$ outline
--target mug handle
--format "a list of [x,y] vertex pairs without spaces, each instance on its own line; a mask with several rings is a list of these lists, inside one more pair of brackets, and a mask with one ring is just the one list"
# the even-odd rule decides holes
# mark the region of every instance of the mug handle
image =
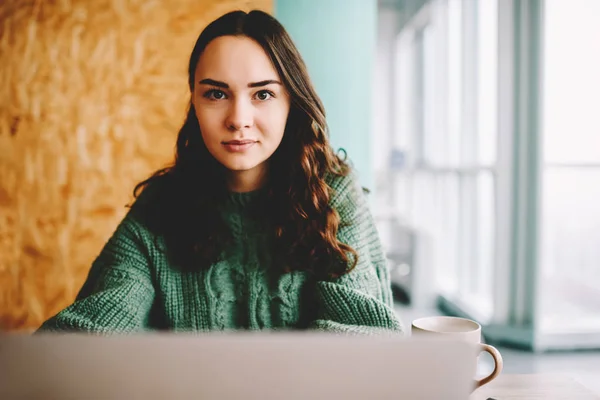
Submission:
[[481,344],[481,351],[485,351],[489,353],[493,357],[495,366],[492,373],[486,377],[479,380],[476,380],[475,385],[475,389],[476,389],[490,382],[498,376],[501,372],[503,368],[503,360],[501,355],[499,351],[495,347],[485,344]]

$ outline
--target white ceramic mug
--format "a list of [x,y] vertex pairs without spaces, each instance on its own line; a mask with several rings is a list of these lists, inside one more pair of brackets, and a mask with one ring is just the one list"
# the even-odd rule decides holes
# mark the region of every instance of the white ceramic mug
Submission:
[[495,364],[493,372],[488,376],[476,381],[474,390],[488,383],[497,377],[501,372],[503,368],[503,360],[501,355],[495,347],[481,343],[481,326],[476,322],[468,319],[462,318],[442,316],[434,316],[417,319],[412,323],[411,335],[427,335],[431,334],[440,335],[454,339],[464,340],[470,343],[479,344],[481,347],[481,351],[486,351],[493,357]]

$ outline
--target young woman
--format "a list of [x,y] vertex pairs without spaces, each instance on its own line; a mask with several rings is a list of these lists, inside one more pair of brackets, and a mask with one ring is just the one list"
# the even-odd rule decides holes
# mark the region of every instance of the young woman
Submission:
[[39,331],[81,331],[101,333],[121,333],[151,330],[202,331],[311,329],[347,333],[369,333],[381,330],[402,332],[401,324],[394,313],[389,276],[379,239],[363,194],[346,163],[334,153],[328,141],[324,108],[310,81],[304,62],[282,25],[265,12],[230,12],[210,24],[200,35],[191,54],[188,71],[191,100],[187,118],[179,132],[175,162],[135,187],[135,202],[93,264],[86,281],[74,303],[44,323]]

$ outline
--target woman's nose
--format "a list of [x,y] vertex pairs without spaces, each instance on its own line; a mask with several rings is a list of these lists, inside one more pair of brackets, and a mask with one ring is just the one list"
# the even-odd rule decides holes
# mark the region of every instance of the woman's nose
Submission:
[[233,102],[230,110],[226,120],[226,124],[228,129],[236,131],[246,129],[252,127],[253,123],[253,109],[252,105],[245,101],[241,100],[236,100],[238,101]]

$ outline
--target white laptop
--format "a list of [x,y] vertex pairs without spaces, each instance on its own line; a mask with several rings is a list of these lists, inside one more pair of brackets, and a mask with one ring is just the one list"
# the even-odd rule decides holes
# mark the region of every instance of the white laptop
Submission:
[[104,337],[81,335],[0,335],[0,399],[297,399],[469,399],[476,370],[476,353],[470,344],[435,339],[399,338],[363,338],[303,333],[244,333],[223,335],[160,334]]

